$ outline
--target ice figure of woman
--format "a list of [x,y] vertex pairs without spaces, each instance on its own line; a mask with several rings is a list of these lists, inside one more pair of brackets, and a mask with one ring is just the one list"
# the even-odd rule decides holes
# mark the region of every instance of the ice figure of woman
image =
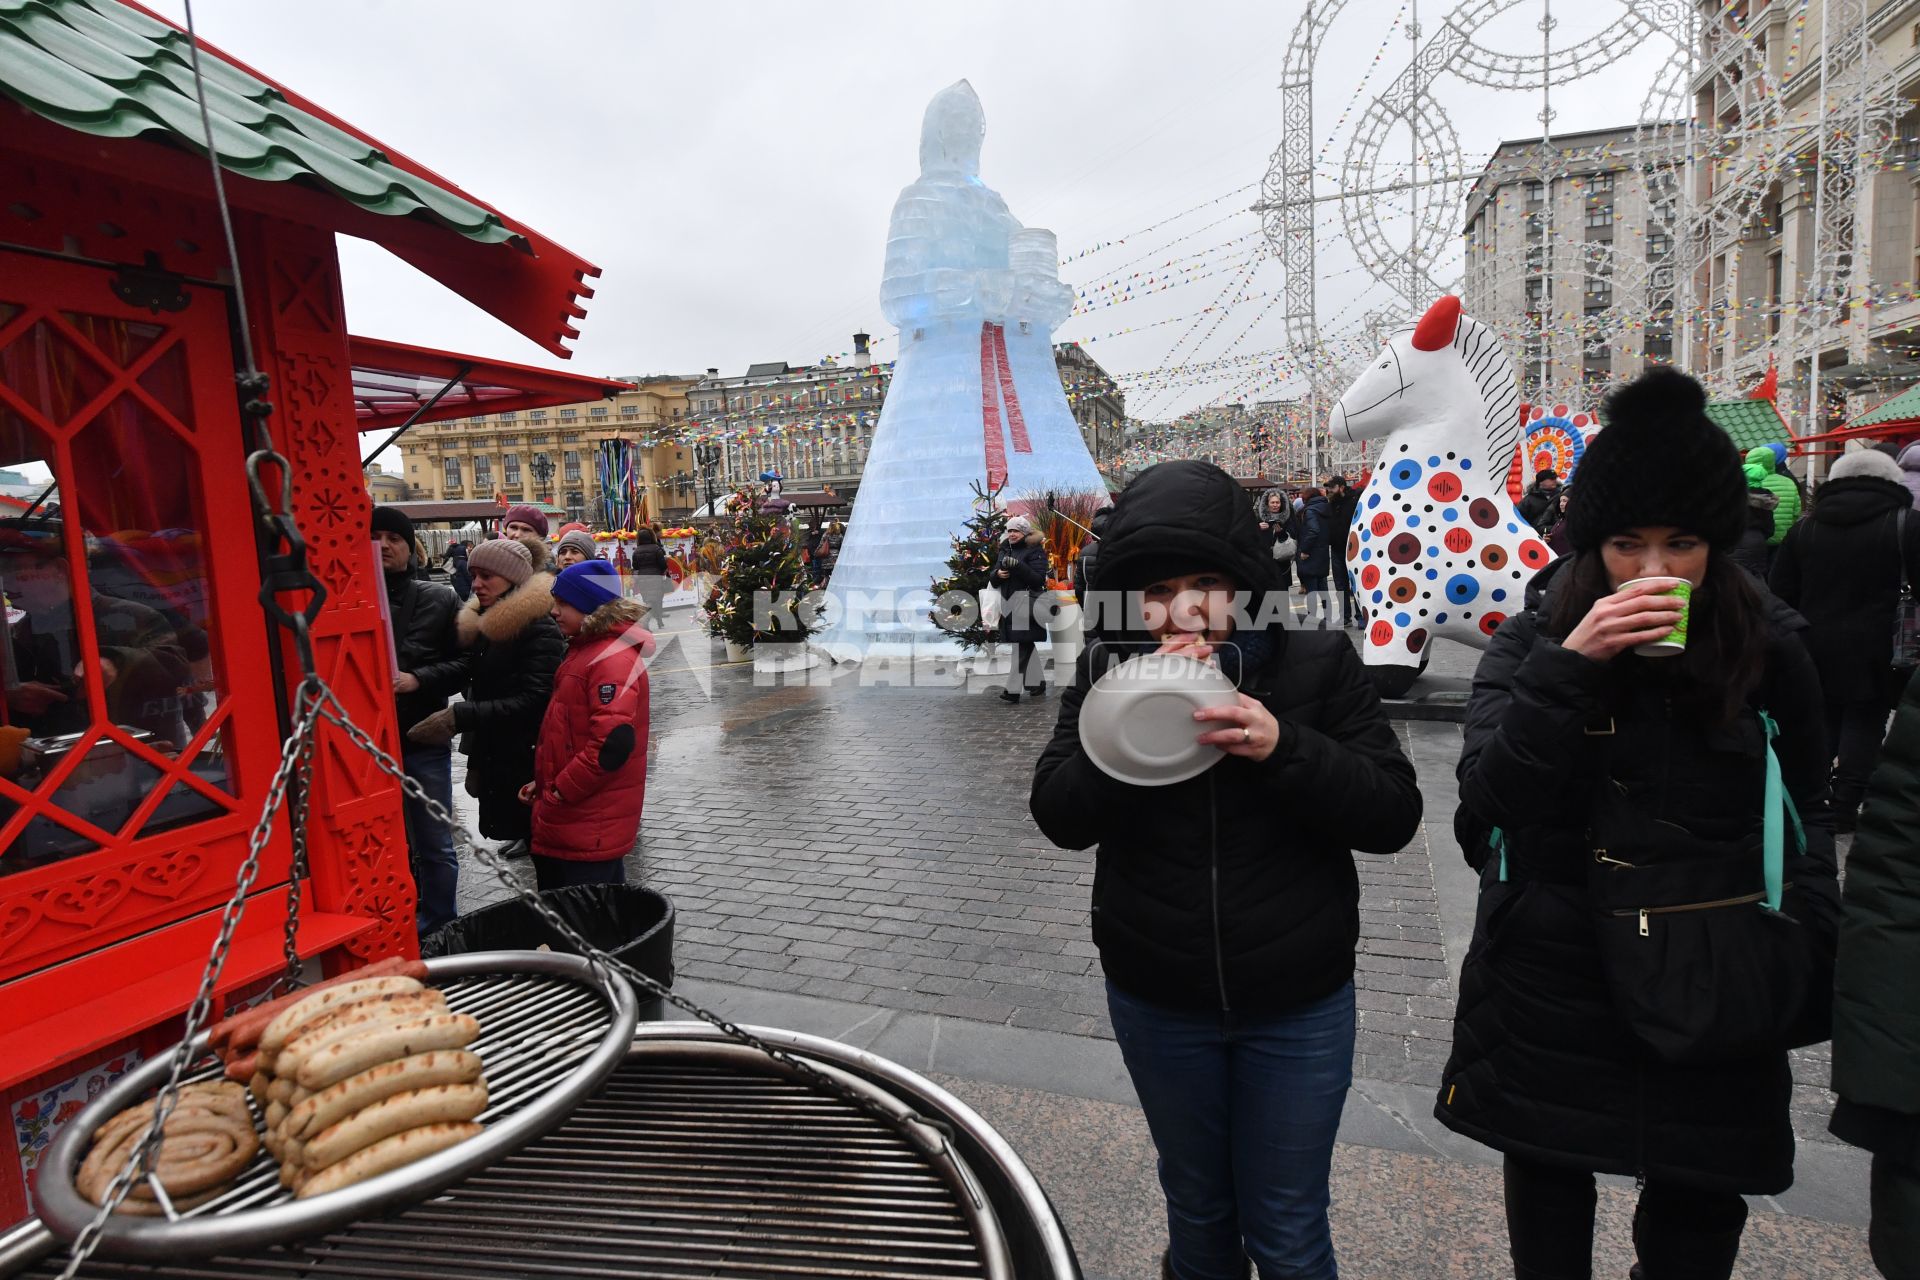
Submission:
[[938,93],[926,109],[920,147],[920,178],[901,192],[892,213],[881,293],[883,315],[900,329],[900,351],[833,580],[840,615],[821,638],[837,654],[944,640],[928,619],[928,585],[944,572],[952,541],[972,512],[973,485],[984,479],[1014,500],[1026,492],[1104,488],[1067,406],[1052,359],[1051,330],[1071,312],[1073,292],[1057,278],[1057,249],[1051,232],[1021,227],[1001,198],[978,176],[985,115],[971,86],[964,80]]

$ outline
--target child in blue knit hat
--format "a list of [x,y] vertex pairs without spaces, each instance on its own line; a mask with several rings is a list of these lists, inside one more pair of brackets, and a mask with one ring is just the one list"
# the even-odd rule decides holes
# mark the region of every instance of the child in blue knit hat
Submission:
[[520,794],[533,808],[532,852],[537,884],[541,890],[589,883],[625,883],[624,858],[637,838],[644,800],[649,703],[646,663],[654,651],[654,637],[640,625],[642,605],[623,596],[619,570],[604,560],[588,560],[569,566],[554,580],[552,616],[569,647],[558,669],[537,742],[534,779]]

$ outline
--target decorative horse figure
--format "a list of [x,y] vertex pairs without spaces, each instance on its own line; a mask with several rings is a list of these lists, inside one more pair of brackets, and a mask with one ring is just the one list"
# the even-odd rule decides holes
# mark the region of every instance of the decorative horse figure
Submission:
[[1555,557],[1519,514],[1505,487],[1510,463],[1519,442],[1518,395],[1512,366],[1500,342],[1488,328],[1461,313],[1460,299],[1448,295],[1433,304],[1415,327],[1393,334],[1376,360],[1343,394],[1331,416],[1331,434],[1350,443],[1385,437],[1380,456],[1359,499],[1345,553],[1355,592],[1370,618],[1362,658],[1385,696],[1402,695],[1425,665],[1431,639],[1444,636],[1482,649],[1502,621],[1521,606],[1526,580]]

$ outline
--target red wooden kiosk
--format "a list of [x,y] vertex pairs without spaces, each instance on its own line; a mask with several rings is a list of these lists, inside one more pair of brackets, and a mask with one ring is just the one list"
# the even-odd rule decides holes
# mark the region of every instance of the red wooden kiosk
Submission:
[[[624,384],[350,336],[334,241],[340,232],[378,243],[555,355],[565,356],[597,268],[203,41],[199,52],[240,258],[230,261],[212,188],[185,33],[145,9],[113,0],[41,0],[0,7],[0,594],[0,677],[0,1225],[27,1216],[27,1180],[56,1127],[110,1078],[174,1041],[279,755],[298,664],[259,604],[264,552],[243,466],[252,441],[236,396],[242,289],[252,348],[271,382],[268,430],[294,470],[295,516],[327,600],[311,630],[320,672],[359,724],[396,755],[388,654],[359,448],[361,430],[609,395]],[[415,948],[414,905],[397,789],[329,727],[316,753],[299,953],[331,971]],[[219,997],[229,1003],[259,994],[280,968],[290,847],[282,822],[229,957]]]

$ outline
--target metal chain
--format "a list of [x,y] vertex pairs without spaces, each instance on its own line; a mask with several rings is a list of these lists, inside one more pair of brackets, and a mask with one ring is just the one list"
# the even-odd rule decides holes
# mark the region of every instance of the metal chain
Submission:
[[286,967],[282,978],[275,985],[274,994],[288,993],[302,986],[302,960],[297,947],[303,884],[311,872],[308,844],[308,823],[311,801],[314,742],[310,736],[301,746],[297,767],[297,785],[294,790],[291,833],[292,855],[289,877],[283,941],[283,951]]
[[108,1220],[142,1177],[152,1180],[163,1131],[176,1106],[183,1078],[198,1056],[191,1046],[211,1018],[212,998],[251,890],[259,872],[261,859],[299,760],[310,752],[311,740],[326,704],[338,705],[330,690],[315,676],[308,676],[296,693],[297,718],[267,793],[264,808],[249,838],[247,855],[238,872],[233,893],[222,911],[220,924],[195,997],[186,1014],[179,1043],[174,1047],[169,1075],[156,1097],[152,1122],[110,1184],[101,1207],[74,1240],[61,1280],[72,1280],[98,1246]]
[[[784,1066],[814,1086],[844,1100],[891,1127],[919,1125],[925,1132],[920,1135],[925,1148],[951,1157],[952,1126],[908,1108],[903,1116],[894,1114],[829,1077],[804,1060],[770,1044],[733,1023],[705,1009],[597,947],[566,923],[540,894],[521,883],[498,854],[474,841],[462,824],[353,722],[329,689],[320,716],[340,729],[437,822],[448,830],[460,855],[473,854],[511,891],[593,964],[603,982],[606,968],[619,973],[640,990],[665,1001]],[[937,1137],[937,1143],[925,1138],[929,1132]]]

